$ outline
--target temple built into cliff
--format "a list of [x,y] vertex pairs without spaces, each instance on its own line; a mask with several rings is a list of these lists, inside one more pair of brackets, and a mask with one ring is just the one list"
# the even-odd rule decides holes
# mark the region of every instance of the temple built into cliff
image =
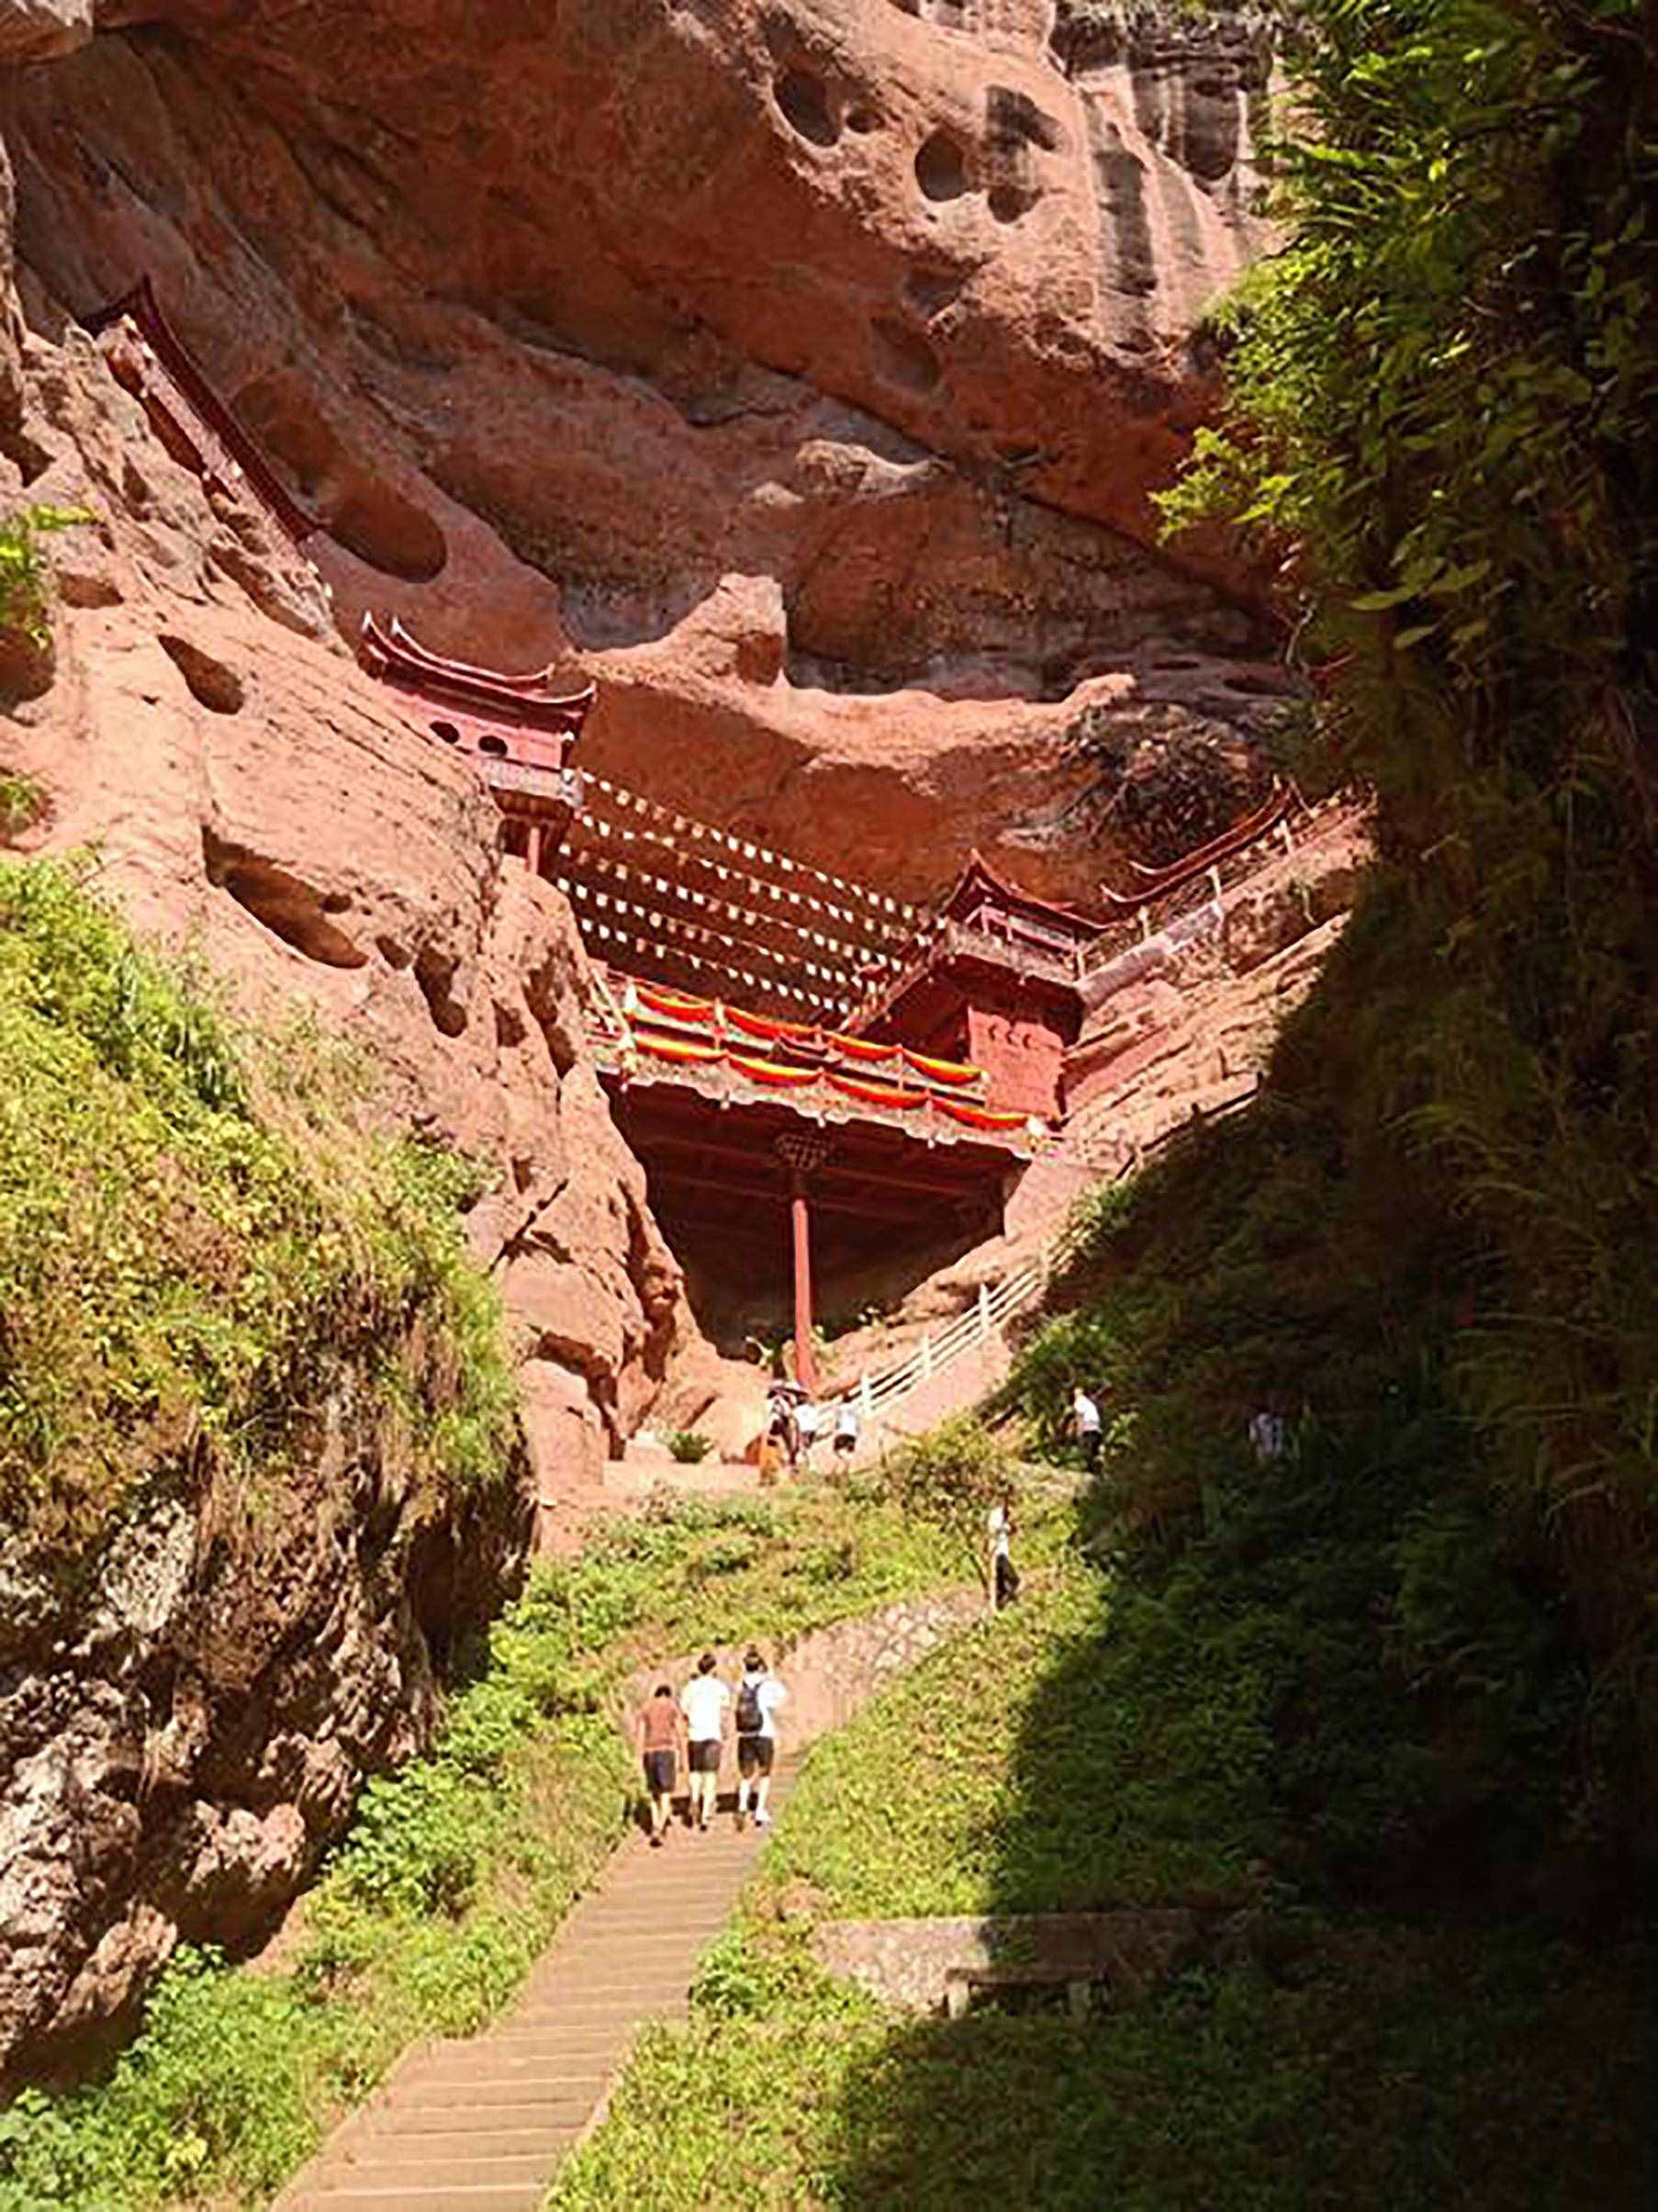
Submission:
[[396,620],[366,619],[359,646],[364,666],[398,691],[430,736],[470,757],[501,808],[503,848],[568,897],[595,970],[594,1050],[619,1127],[647,1172],[653,1210],[677,1251],[730,1287],[766,1282],[787,1259],[791,1279],[796,1374],[814,1387],[813,1324],[822,1277],[855,1277],[896,1255],[993,1234],[1024,1173],[1060,1145],[1070,1106],[1068,1055],[1125,959],[1131,971],[1153,956],[1159,932],[1193,926],[1264,837],[1286,830],[1293,795],[1279,790],[1224,835],[1121,891],[1103,889],[1098,914],[1039,898],[975,853],[935,908],[921,908],[768,846],[739,826],[696,820],[575,764],[574,754],[594,701],[593,687],[556,690],[548,670],[511,677],[433,654]]
[[[1294,794],[1277,790],[1226,832],[1170,867],[1137,870],[1125,888],[1102,887],[1096,913],[1040,899],[975,852],[936,907],[924,908],[772,847],[739,822],[700,821],[577,764],[575,755],[597,700],[591,681],[558,682],[550,666],[514,675],[434,652],[393,614],[363,620],[358,654],[427,739],[469,760],[497,803],[502,852],[567,896],[595,970],[594,1050],[618,1126],[646,1170],[653,1210],[680,1254],[725,1286],[747,1291],[790,1268],[797,1374],[813,1383],[814,1283],[995,1232],[1013,1193],[1034,1164],[1060,1153],[1080,1088],[1145,1041],[1098,1019],[1100,1006],[1171,949],[1193,939],[1271,836],[1289,837]],[[212,491],[245,492],[296,548],[318,527],[173,330],[148,279],[87,320],[117,378],[138,399],[167,448]],[[1081,1059],[1077,1044],[1089,1016],[1095,1027]]]

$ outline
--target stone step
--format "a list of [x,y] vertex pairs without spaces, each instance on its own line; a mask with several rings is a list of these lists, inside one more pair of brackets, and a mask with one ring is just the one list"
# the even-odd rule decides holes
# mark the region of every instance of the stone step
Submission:
[[483,2083],[458,2085],[447,2094],[440,2081],[424,2083],[417,2094],[383,2102],[374,2109],[371,2132],[418,2136],[563,2126],[573,2117],[583,2117],[592,2103],[601,2076],[572,2081],[566,2088],[550,2093],[539,2085],[524,2089],[516,2083]]
[[446,2184],[413,2189],[401,2183],[374,2184],[353,2183],[336,2188],[311,2188],[280,2200],[285,2212],[539,2212],[545,2192],[544,2182],[531,2185],[487,2183],[454,2186]]
[[582,2106],[566,2106],[551,2117],[532,2124],[515,2107],[485,2116],[486,2125],[475,2126],[452,2116],[447,2125],[433,2124],[431,2115],[422,2115],[417,2127],[412,2114],[377,2116],[370,2130],[355,2143],[354,2170],[378,2173],[390,2162],[427,2160],[430,2170],[445,2171],[454,2161],[539,2156],[558,2147],[580,2128],[593,2099],[589,2096]]
[[558,2151],[580,2131],[573,2126],[541,2139],[532,2148],[499,2154],[465,2143],[451,2156],[431,2156],[418,2142],[400,2146],[390,2141],[378,2145],[373,2157],[361,2160],[353,2168],[336,2169],[333,2179],[324,2179],[324,2187],[399,2186],[428,2190],[484,2184],[525,2186],[543,2182]]

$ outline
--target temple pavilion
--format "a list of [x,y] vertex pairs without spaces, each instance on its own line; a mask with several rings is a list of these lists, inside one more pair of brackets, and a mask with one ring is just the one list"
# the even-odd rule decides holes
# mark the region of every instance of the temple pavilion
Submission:
[[[1098,916],[1035,897],[975,853],[941,904],[927,910],[778,850],[739,822],[702,823],[576,765],[573,756],[596,698],[592,683],[560,688],[550,667],[511,675],[434,652],[394,616],[364,618],[358,655],[431,739],[470,760],[499,807],[501,848],[568,896],[597,978],[596,1053],[620,1128],[646,1170],[653,1208],[679,1254],[729,1291],[790,1284],[796,1374],[811,1387],[816,1283],[995,1230],[1011,1191],[1064,1118],[1067,1052],[1077,1039],[1083,1008],[1209,885],[1217,910],[1223,883],[1299,801],[1279,791],[1229,830],[1167,869],[1137,869],[1123,890],[1103,886]],[[207,484],[244,488],[297,546],[319,529],[172,327],[148,278],[87,320],[118,379],[140,399],[162,443]]]

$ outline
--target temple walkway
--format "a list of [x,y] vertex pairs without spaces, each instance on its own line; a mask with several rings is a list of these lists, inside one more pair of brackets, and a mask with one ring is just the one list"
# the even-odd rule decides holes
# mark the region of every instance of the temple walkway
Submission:
[[[594,2125],[644,2024],[686,2017],[697,1962],[728,1917],[767,1832],[736,1829],[723,1808],[709,1836],[692,1835],[677,1823],[659,1853],[636,1834],[616,1850],[596,1888],[572,1910],[510,2009],[476,2037],[418,2046],[393,2069],[369,2103],[344,2123],[276,2203],[282,2212],[537,2212],[559,2159]],[[783,1759],[774,1783],[774,1807],[786,1797],[794,1761]]]

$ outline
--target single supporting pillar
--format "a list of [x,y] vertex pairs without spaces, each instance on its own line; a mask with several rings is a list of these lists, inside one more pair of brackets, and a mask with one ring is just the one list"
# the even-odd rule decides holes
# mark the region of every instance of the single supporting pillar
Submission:
[[863,1420],[867,1422],[873,1414],[873,1397],[868,1369],[860,1374],[858,1391],[860,1410]]
[[818,1386],[812,1338],[812,1297],[811,1266],[810,1216],[804,1174],[797,1168],[792,1178],[790,1203],[792,1239],[795,1363],[796,1379],[815,1398]]
[[542,875],[543,846],[543,831],[540,820],[532,820],[528,826],[528,843],[527,860],[530,872],[536,877]]
[[790,1171],[793,1293],[795,1373],[797,1381],[814,1398],[819,1387],[812,1336],[812,1297],[810,1213],[807,1178],[810,1172],[821,1164],[828,1151],[826,1140],[807,1135],[790,1133],[777,1139],[777,1151]]
[[981,1339],[988,1339],[991,1333],[991,1292],[988,1284],[981,1283],[979,1288],[978,1300],[979,1332]]

